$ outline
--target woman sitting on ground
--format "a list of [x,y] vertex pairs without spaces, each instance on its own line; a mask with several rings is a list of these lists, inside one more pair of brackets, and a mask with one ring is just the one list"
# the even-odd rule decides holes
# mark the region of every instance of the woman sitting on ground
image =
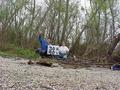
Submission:
[[65,42],[62,42],[62,45],[60,45],[59,50],[59,58],[63,59],[67,59],[67,57],[69,53],[69,49],[65,44]]

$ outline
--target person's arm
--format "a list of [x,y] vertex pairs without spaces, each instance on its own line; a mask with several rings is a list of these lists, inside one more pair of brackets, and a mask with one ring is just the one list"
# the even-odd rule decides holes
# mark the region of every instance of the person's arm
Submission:
[[69,53],[69,48],[67,46],[67,50]]
[[40,43],[41,45],[43,40],[41,33],[40,31],[38,34],[38,39]]
[[66,45],[66,52],[69,53],[69,49]]
[[42,37],[40,33],[38,37],[39,41],[43,40],[42,39]]

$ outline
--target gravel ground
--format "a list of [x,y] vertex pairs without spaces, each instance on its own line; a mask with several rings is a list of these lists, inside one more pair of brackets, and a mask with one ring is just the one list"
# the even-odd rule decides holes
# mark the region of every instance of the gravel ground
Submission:
[[70,69],[65,69],[61,67],[49,67],[33,65],[29,65],[25,64],[28,60],[23,60],[25,59],[20,60],[16,60],[12,58],[4,58],[0,57],[0,90],[120,90],[120,72],[118,71],[111,71],[110,69],[100,68],[91,67],[91,68]]

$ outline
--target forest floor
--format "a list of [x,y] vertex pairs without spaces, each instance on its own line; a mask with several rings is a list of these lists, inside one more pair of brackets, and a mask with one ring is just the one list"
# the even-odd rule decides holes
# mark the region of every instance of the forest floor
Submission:
[[89,67],[77,67],[76,69],[72,68],[67,68],[63,67],[63,64],[59,65],[56,67],[49,67],[38,65],[29,65],[26,63],[30,60],[27,60],[19,58],[6,58],[0,57],[0,90],[120,90],[120,72],[118,71],[112,71],[111,69],[107,68],[91,66]]

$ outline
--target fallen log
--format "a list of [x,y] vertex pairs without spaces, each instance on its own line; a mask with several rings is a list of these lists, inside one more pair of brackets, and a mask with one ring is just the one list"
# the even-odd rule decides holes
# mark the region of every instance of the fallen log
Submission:
[[53,63],[44,61],[40,62],[42,61],[39,61],[35,63],[39,65],[51,67]]

